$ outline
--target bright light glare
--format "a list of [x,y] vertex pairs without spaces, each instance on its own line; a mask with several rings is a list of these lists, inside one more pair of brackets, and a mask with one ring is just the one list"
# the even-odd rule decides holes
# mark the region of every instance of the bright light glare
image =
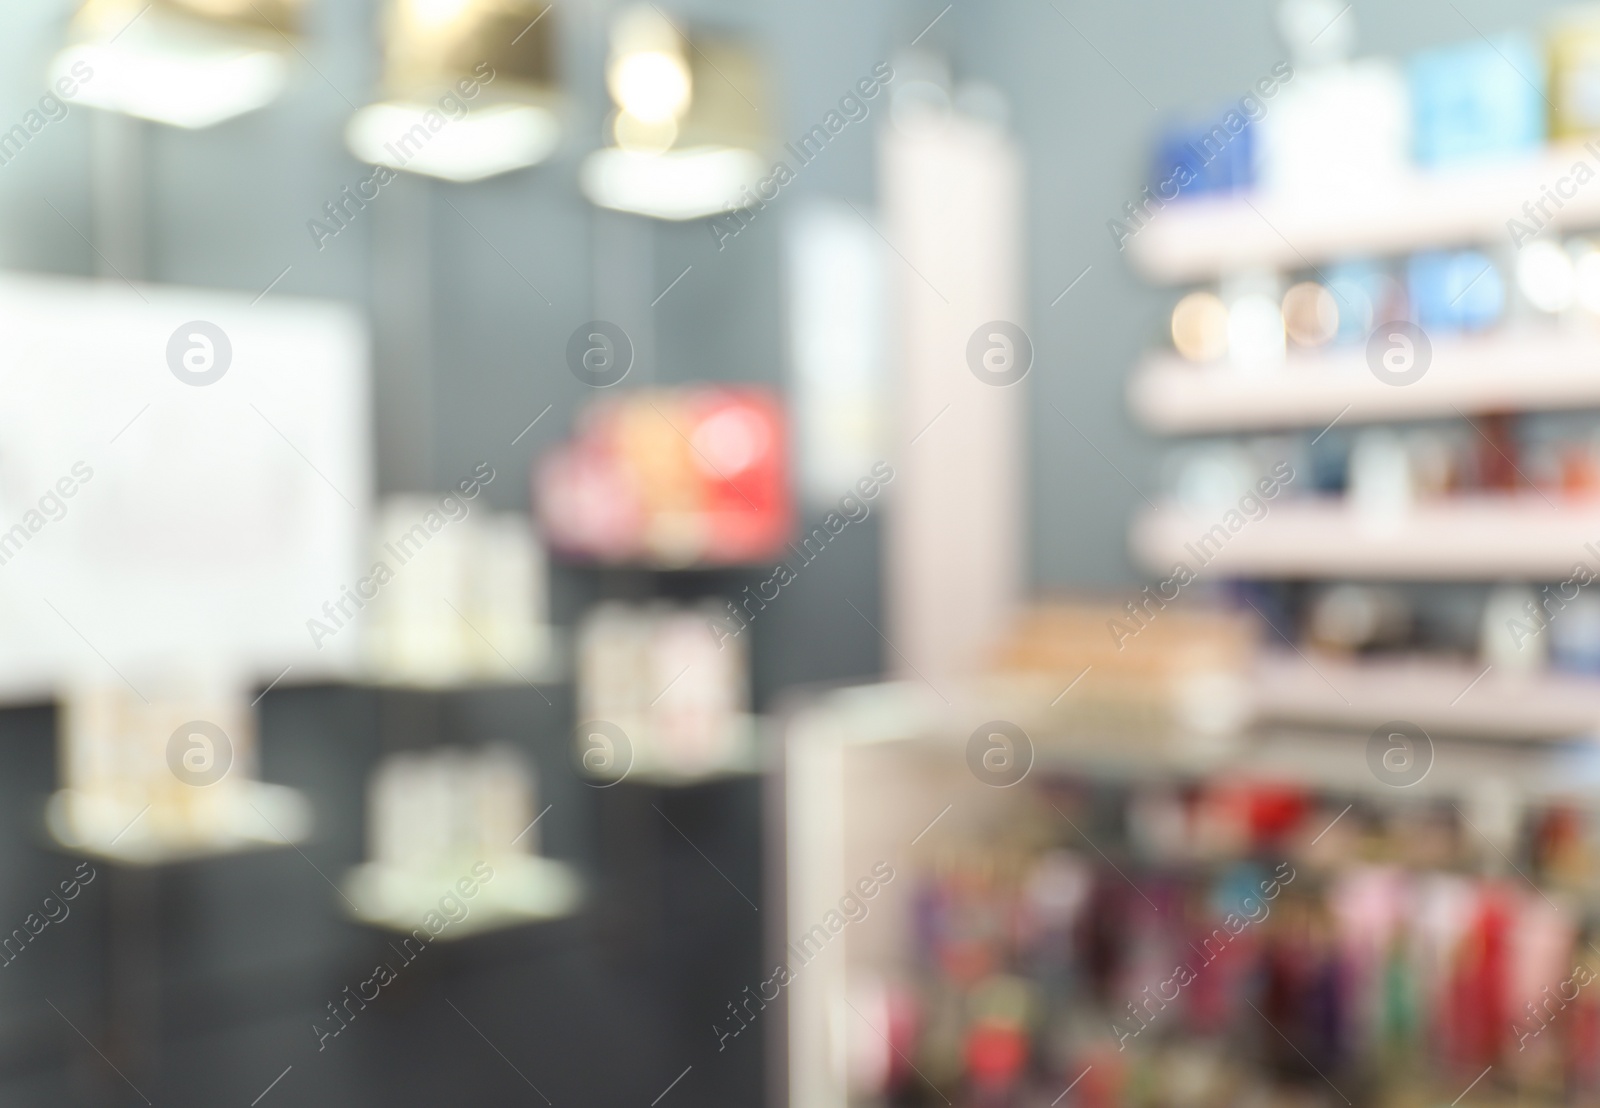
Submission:
[[742,190],[755,187],[766,168],[760,157],[750,150],[725,147],[699,147],[653,154],[611,148],[595,151],[582,163],[581,184],[586,197],[598,206],[672,220],[685,220],[719,214],[746,206]]
[[1283,363],[1285,351],[1285,327],[1279,304],[1274,298],[1255,293],[1241,296],[1230,306],[1228,329],[1230,355],[1235,363],[1242,368],[1256,370],[1271,368]]
[[414,18],[423,25],[432,28],[443,27],[457,20],[472,5],[472,0],[410,0],[409,7]]
[[670,120],[654,123],[647,123],[625,111],[619,111],[613,123],[613,134],[617,146],[630,150],[658,153],[670,149],[678,136],[679,130],[675,121]]
[[1516,280],[1521,291],[1530,304],[1541,311],[1553,313],[1561,311],[1571,304],[1574,294],[1574,269],[1571,259],[1562,247],[1552,242],[1537,241],[1528,244],[1521,250],[1516,263]]
[[[553,112],[531,105],[503,104],[470,112],[455,120],[427,104],[385,102],[367,106],[353,115],[346,127],[346,144],[356,157],[368,163],[458,182],[478,180],[542,162],[555,149],[561,132]],[[437,131],[428,127],[430,116]]]
[[639,51],[624,55],[612,64],[609,75],[609,87],[615,101],[629,114],[646,123],[659,123],[674,120],[688,107],[691,91],[690,74],[682,59],[665,51]]
[[696,451],[696,462],[712,475],[730,479],[760,459],[768,449],[767,427],[757,414],[746,409],[730,408],[713,415],[693,432],[692,443]]
[[1577,299],[1584,309],[1592,313],[1600,314],[1600,251],[1590,249],[1584,252],[1577,262],[1575,269]]
[[80,83],[76,99],[91,106],[188,129],[204,128],[264,106],[280,95],[288,76],[286,59],[273,51],[233,47],[202,47],[154,36],[129,35],[115,44],[87,44],[68,48],[55,56],[49,79],[71,77],[71,66],[82,61],[93,71],[93,77]]

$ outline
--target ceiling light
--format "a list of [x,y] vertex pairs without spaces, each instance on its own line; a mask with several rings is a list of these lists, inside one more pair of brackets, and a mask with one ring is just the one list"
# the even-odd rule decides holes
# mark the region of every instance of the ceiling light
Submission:
[[658,123],[677,119],[689,106],[691,94],[691,75],[681,56],[663,51],[641,51],[623,56],[613,63],[608,74],[608,86],[614,99],[626,113],[646,123]]
[[606,84],[616,108],[610,127],[614,143],[586,157],[579,178],[585,195],[597,206],[678,221],[717,215],[748,207],[768,166],[760,152],[768,143],[757,103],[762,97],[762,70],[754,52],[738,40],[687,30],[650,3],[622,10],[612,22]]
[[461,18],[473,4],[473,0],[406,0],[410,15],[420,24],[432,28],[439,28],[454,23]]
[[759,155],[744,149],[707,147],[652,153],[614,148],[596,151],[585,160],[580,174],[581,187],[590,200],[598,206],[670,220],[701,218],[740,209],[750,203],[745,197],[767,170]]
[[652,153],[661,153],[671,148],[677,139],[679,129],[675,120],[652,123],[641,120],[627,112],[617,112],[612,127],[616,145],[624,149]]
[[284,0],[240,7],[224,0],[165,0],[158,4],[139,4],[130,0],[87,0],[72,21],[72,43],[55,57],[50,68],[51,82],[76,77],[75,99],[90,106],[189,129],[206,127],[265,106],[281,94],[288,80],[288,52],[299,3]]
[[[435,134],[428,129],[429,115],[440,116],[433,105],[386,102],[363,107],[346,125],[346,141],[350,150],[364,162],[460,182],[478,180],[541,162],[554,150],[561,130],[551,112],[528,105],[498,104],[450,120]],[[419,133],[429,136],[424,144],[407,140]]]
[[346,125],[346,144],[352,153],[365,162],[456,182],[473,181],[538,164],[555,152],[560,140],[559,91],[555,68],[555,19],[547,0],[390,0],[386,18],[383,83],[386,99],[359,110]]

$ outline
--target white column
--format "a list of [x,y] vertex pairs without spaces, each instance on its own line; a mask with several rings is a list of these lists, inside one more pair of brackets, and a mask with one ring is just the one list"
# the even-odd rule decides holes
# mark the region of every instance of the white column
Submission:
[[894,478],[887,518],[885,585],[889,669],[904,677],[926,679],[944,696],[943,681],[970,672],[1004,628],[1023,589],[1023,407],[1028,381],[1005,385],[980,380],[969,363],[969,342],[982,325],[998,320],[1021,325],[1021,165],[1014,144],[994,125],[959,115],[941,116],[930,113],[884,131],[881,180],[884,235],[899,257],[888,263],[900,357],[896,384],[890,392],[898,429],[893,442]]

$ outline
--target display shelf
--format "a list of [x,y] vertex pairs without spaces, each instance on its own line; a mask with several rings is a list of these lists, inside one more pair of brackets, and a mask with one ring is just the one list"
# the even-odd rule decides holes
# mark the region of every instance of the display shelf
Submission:
[[425,680],[412,676],[366,673],[351,678],[342,683],[361,688],[439,693],[469,692],[518,688],[535,688],[559,686],[569,681],[571,677],[564,671],[551,666],[523,677],[514,675],[503,676],[442,677],[435,680]]
[[[437,940],[456,940],[492,931],[563,918],[575,912],[581,900],[581,882],[573,869],[567,863],[532,855],[493,858],[493,878],[474,882],[476,890],[467,898],[454,886],[459,875],[445,872],[422,872],[371,862],[352,867],[343,881],[343,894],[355,920],[369,926],[406,933],[421,928],[429,913],[443,914],[440,898],[453,895],[466,909],[467,914],[434,936]],[[470,862],[461,867],[462,875],[473,871]]]
[[662,770],[652,771],[633,771],[621,777],[601,778],[591,783],[592,787],[606,788],[625,783],[635,786],[654,788],[685,788],[742,778],[759,776],[764,768],[752,758],[742,758],[736,763],[731,763],[698,773],[676,773]]
[[535,658],[512,661],[502,656],[487,660],[457,657],[452,664],[441,660],[418,661],[405,668],[372,657],[365,658],[352,672],[350,682],[372,687],[411,689],[430,691],[463,691],[517,686],[559,684],[570,676],[570,640],[563,629],[543,624],[536,629],[540,645]]
[[[1131,529],[1130,546],[1138,561],[1151,571],[1166,575],[1180,562],[1204,577],[1493,581],[1506,578],[1545,581],[1565,581],[1580,558],[1593,565],[1598,557],[1584,545],[1600,542],[1600,502],[1542,498],[1533,494],[1462,496],[1418,504],[1402,515],[1382,516],[1363,513],[1336,497],[1272,504],[1270,514],[1231,533],[1222,524],[1226,511],[1197,514],[1172,503],[1137,516]],[[1203,550],[1196,543],[1209,532],[1216,536]]]
[[1260,656],[1252,683],[1256,716],[1264,723],[1368,730],[1389,720],[1402,719],[1415,724],[1432,736],[1451,735],[1480,738],[1553,740],[1600,735],[1600,678],[1547,671],[1511,673],[1473,661],[1412,656],[1355,660],[1312,653],[1303,656],[1287,651],[1271,651]]
[[[1295,271],[1341,257],[1397,254],[1430,247],[1477,243],[1510,243],[1507,219],[1525,219],[1523,204],[1540,200],[1546,186],[1570,174],[1575,161],[1593,161],[1582,145],[1554,146],[1521,159],[1436,171],[1415,171],[1363,188],[1293,194],[1263,193],[1197,198],[1170,204],[1155,213],[1127,244],[1135,263],[1148,278],[1169,284],[1258,268]],[[1600,225],[1600,190],[1580,188],[1545,223],[1546,230]]]
[[[592,788],[608,788],[626,782],[634,785],[669,788],[694,786],[720,780],[757,775],[765,770],[764,749],[760,739],[763,718],[753,713],[737,713],[732,722],[733,736],[723,755],[699,766],[675,765],[663,760],[657,749],[659,740],[649,737],[634,743],[630,757],[623,763],[602,771],[588,765],[583,755],[579,756],[581,773]],[[649,727],[640,721],[619,717],[622,721],[619,729],[628,736],[649,736]]]
[[210,806],[210,833],[200,838],[168,826],[154,806],[105,806],[70,790],[59,790],[48,799],[45,815],[47,829],[55,843],[70,851],[128,865],[163,865],[287,846],[304,841],[313,826],[310,803],[297,789],[260,782],[236,783],[232,794],[220,794]]
[[1172,434],[1297,427],[1323,427],[1338,419],[1341,424],[1437,418],[1492,412],[1600,407],[1600,329],[1511,329],[1481,337],[1442,338],[1434,344],[1431,364],[1422,379],[1401,388],[1379,380],[1369,369],[1364,346],[1346,347],[1322,353],[1291,353],[1282,369],[1261,373],[1245,372],[1228,362],[1198,366],[1168,352],[1148,356],[1129,382],[1128,399],[1135,414],[1149,430]]
[[[1037,835],[1032,810],[1050,822],[1051,803],[1028,804],[1029,790],[1058,804],[1061,783],[1147,784],[1207,780],[1226,787],[1249,784],[1299,786],[1318,799],[1319,818],[1301,827],[1303,849],[1342,850],[1340,836],[1361,834],[1362,816],[1340,810],[1357,803],[1377,811],[1415,810],[1418,802],[1455,805],[1475,824],[1467,844],[1497,873],[1500,850],[1515,851],[1500,828],[1476,816],[1481,808],[1516,811],[1522,804],[1552,802],[1594,810],[1600,793],[1600,744],[1492,741],[1487,722],[1478,734],[1434,735],[1430,769],[1407,788],[1385,783],[1372,771],[1368,750],[1371,728],[1396,716],[1435,723],[1423,699],[1436,695],[1442,710],[1477,676],[1468,669],[1458,686],[1448,664],[1421,684],[1401,713],[1375,691],[1344,690],[1357,707],[1334,728],[1267,723],[1244,729],[1236,746],[1186,764],[1166,756],[1159,733],[1148,736],[1156,757],[1136,757],[1137,740],[1121,733],[1029,729],[1036,756],[1026,780],[1002,789],[983,783],[969,761],[968,740],[975,719],[1038,720],[1039,697],[948,682],[938,692],[915,682],[851,688],[819,696],[788,717],[778,818],[789,861],[781,900],[786,948],[772,944],[773,959],[789,960],[796,941],[836,906],[841,891],[880,859],[889,859],[898,876],[870,907],[877,924],[853,931],[843,955],[819,958],[789,985],[787,1043],[790,1101],[839,1108],[854,1103],[845,1077],[849,1035],[872,1034],[863,1018],[841,1036],[837,1014],[860,981],[880,982],[903,965],[904,939],[925,915],[916,899],[916,872],[934,870],[955,854]],[[1506,719],[1519,695],[1511,684],[1489,683],[1490,673],[1455,706],[1464,712],[1485,691],[1475,710]],[[1562,678],[1532,678],[1525,706],[1552,736],[1566,725],[1533,702],[1557,688],[1562,701],[1583,699]],[[1540,887],[1562,905],[1593,897],[1593,890]],[[1278,705],[1306,691],[1299,676],[1285,673]],[[1364,702],[1374,718],[1347,727]],[[1091,850],[1117,853],[1108,843],[1090,840]],[[1270,670],[1255,685],[1280,678]],[[1345,673],[1325,670],[1336,684]]]

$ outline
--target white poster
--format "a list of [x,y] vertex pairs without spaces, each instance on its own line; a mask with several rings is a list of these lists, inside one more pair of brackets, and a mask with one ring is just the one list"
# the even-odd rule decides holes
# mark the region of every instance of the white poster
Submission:
[[292,664],[295,678],[348,671],[357,643],[354,635],[315,645],[305,625],[358,576],[371,494],[367,336],[359,316],[350,307],[274,296],[259,300],[237,293],[35,276],[0,275],[0,612],[0,697],[38,696],[69,683],[167,683],[191,672],[270,680]]

